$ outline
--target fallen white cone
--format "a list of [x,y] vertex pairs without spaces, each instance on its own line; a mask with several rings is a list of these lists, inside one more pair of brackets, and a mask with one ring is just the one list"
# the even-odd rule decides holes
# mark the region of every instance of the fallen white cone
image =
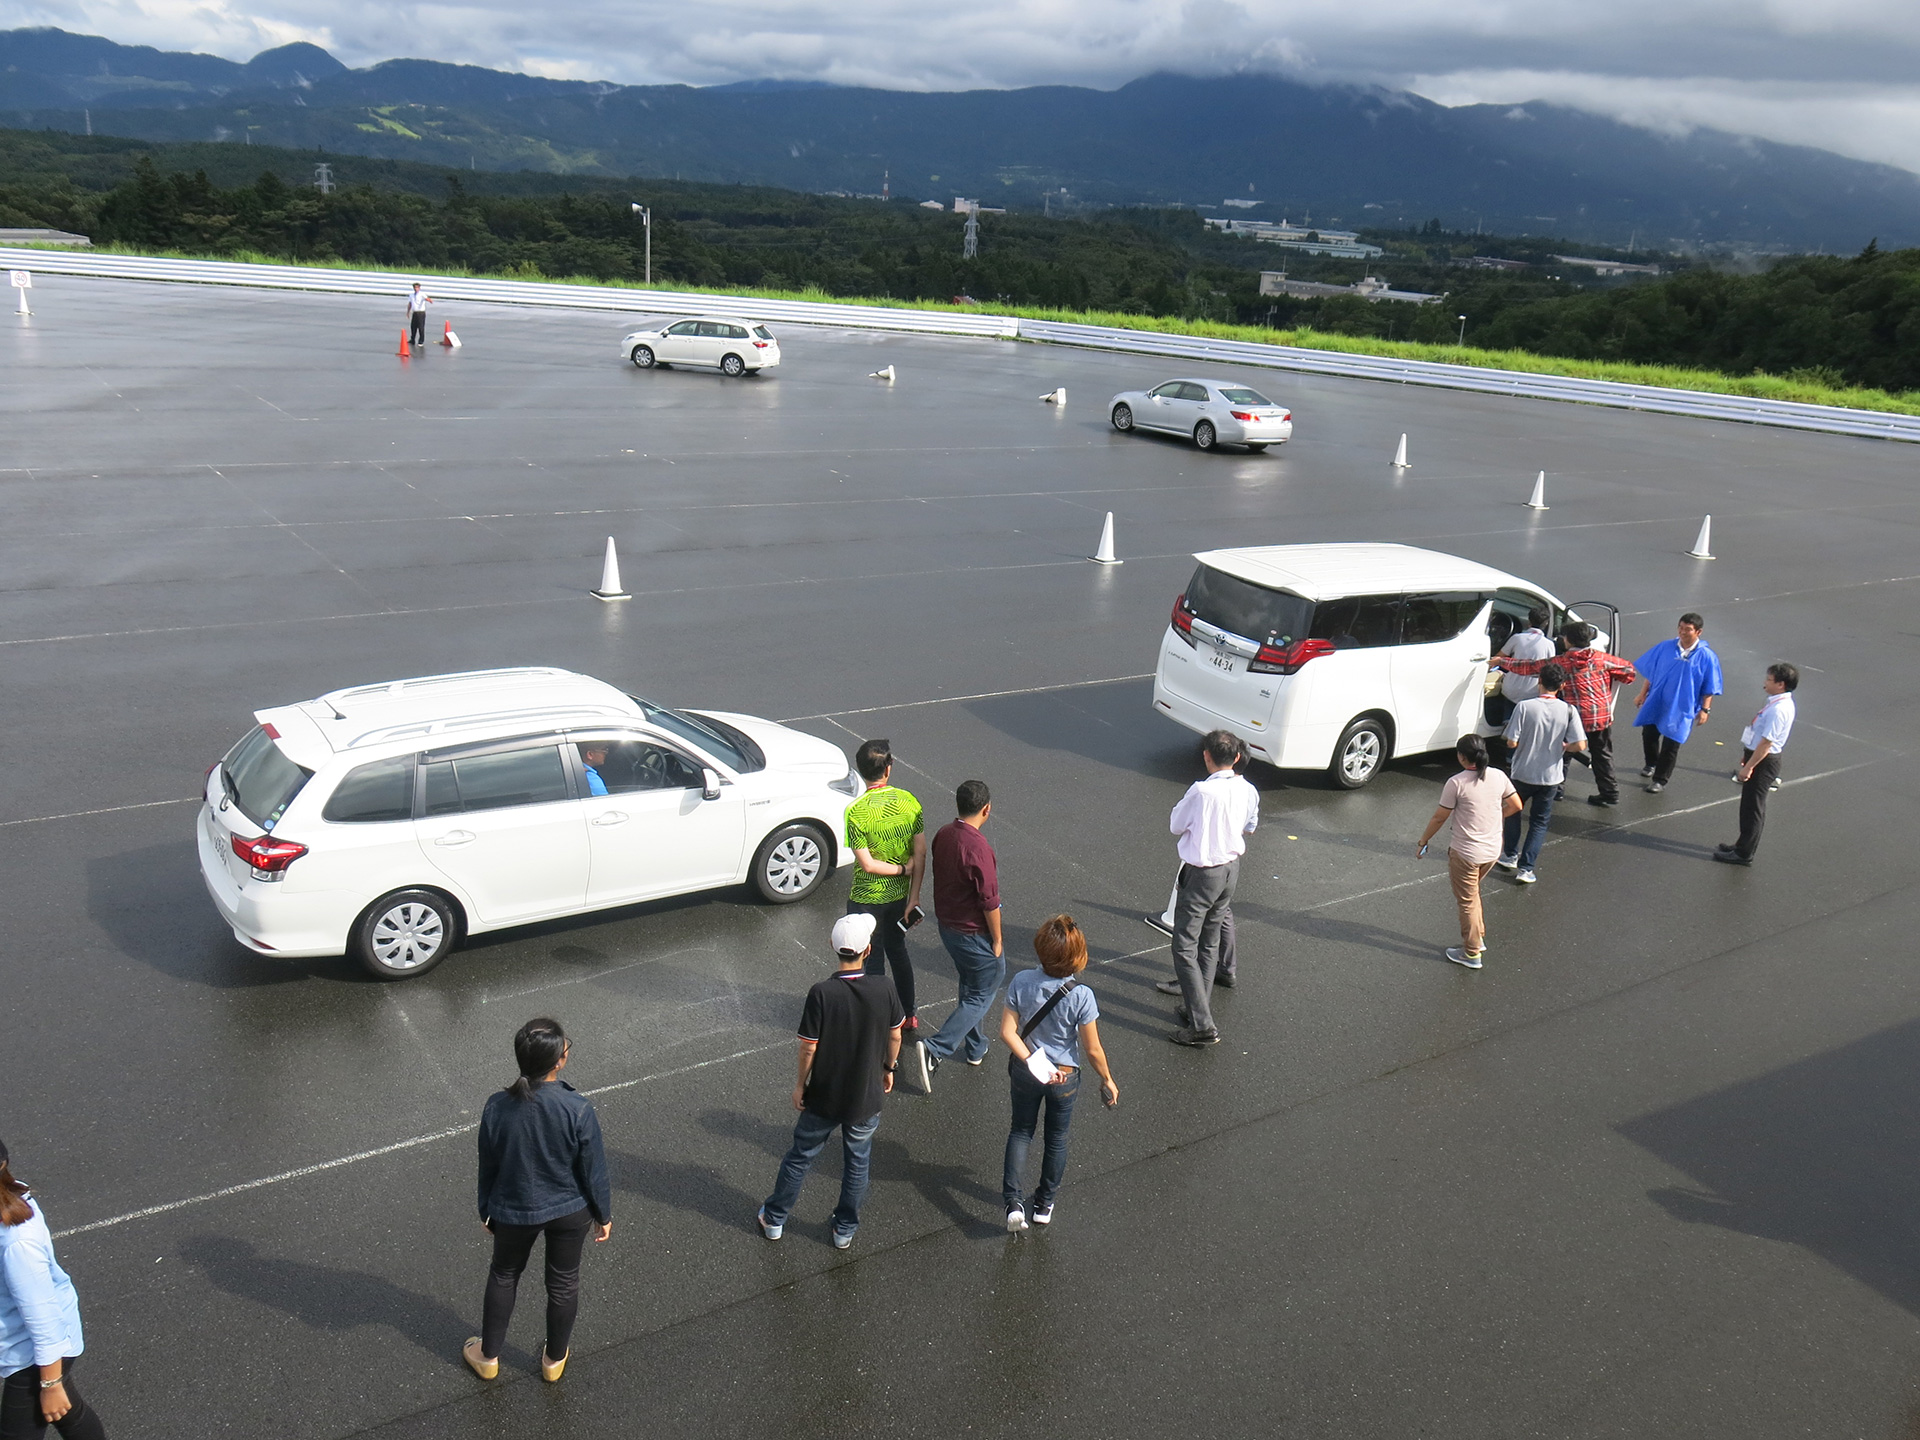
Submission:
[[1393,463],[1393,467],[1402,469],[1411,468],[1408,460],[1407,441],[1407,436],[1403,433],[1400,437]]
[[895,369],[890,363],[885,369],[870,373],[869,378],[879,379],[891,383],[896,379]]
[[1710,546],[1711,514],[1704,517],[1693,548],[1686,553],[1692,558],[1707,559],[1716,558],[1711,554]]
[[1114,524],[1112,512],[1106,512],[1105,518],[1097,550],[1090,558],[1093,562],[1104,565],[1119,565],[1125,563],[1116,556],[1114,545]]
[[1041,402],[1063,407],[1066,403],[1066,392],[1063,386],[1039,397]]
[[1544,501],[1544,471],[1541,471],[1538,476],[1530,498],[1526,503],[1528,508],[1544,511],[1549,508]]
[[603,563],[603,571],[599,588],[590,592],[595,598],[604,602],[632,599],[622,586],[614,537],[608,536]]

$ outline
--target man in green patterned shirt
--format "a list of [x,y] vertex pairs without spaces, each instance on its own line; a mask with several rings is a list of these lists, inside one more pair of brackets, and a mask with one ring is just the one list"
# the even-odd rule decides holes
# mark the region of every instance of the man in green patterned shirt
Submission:
[[884,974],[890,964],[895,987],[906,1015],[903,1032],[907,1040],[918,1027],[913,974],[902,918],[917,905],[925,869],[926,843],[922,807],[912,794],[889,784],[894,757],[887,739],[864,741],[854,755],[855,768],[867,785],[866,791],[846,812],[846,843],[856,859],[847,913],[873,914],[877,925],[865,973]]

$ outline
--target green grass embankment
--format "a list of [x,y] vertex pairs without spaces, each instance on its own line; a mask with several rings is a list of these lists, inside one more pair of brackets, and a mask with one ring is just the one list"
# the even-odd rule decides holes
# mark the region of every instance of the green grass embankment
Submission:
[[[791,291],[706,286],[698,291],[743,299],[768,299],[1006,316],[1450,364],[1920,416],[1920,392],[1890,393],[1882,390],[1836,386],[1815,378],[1758,373],[1732,375],[1716,371],[1551,356],[1524,351],[1407,342],[1307,330],[1278,330],[1206,320],[1093,311],[1073,311],[991,303],[961,304],[940,301],[838,296],[815,290]],[[302,260],[245,251],[211,254],[102,246],[95,253],[357,270],[380,269],[427,277],[494,279],[641,290],[680,290],[679,284],[664,283],[650,287],[628,280],[546,275],[526,266],[491,272],[426,267],[416,268],[346,260]]]

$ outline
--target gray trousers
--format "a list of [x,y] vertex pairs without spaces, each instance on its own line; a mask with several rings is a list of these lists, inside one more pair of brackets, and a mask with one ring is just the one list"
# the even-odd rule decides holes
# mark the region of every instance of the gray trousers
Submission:
[[1184,866],[1176,900],[1172,952],[1174,969],[1193,1030],[1205,1032],[1215,1028],[1210,1003],[1214,975],[1220,960],[1222,923],[1230,905],[1239,873],[1238,859],[1223,865],[1210,867]]

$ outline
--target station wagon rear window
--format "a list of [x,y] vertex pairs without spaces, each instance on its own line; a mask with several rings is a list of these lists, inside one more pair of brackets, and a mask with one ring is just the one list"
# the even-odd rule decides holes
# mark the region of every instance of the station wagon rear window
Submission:
[[1314,610],[1313,603],[1290,592],[1260,586],[1203,564],[1196,570],[1186,589],[1185,600],[1189,612],[1206,624],[1256,642],[1278,640],[1283,642],[1305,635]]
[[1256,391],[1242,387],[1220,387],[1220,393],[1224,399],[1233,404],[1264,407],[1271,407],[1274,403]]
[[262,727],[256,727],[229,752],[220,765],[231,800],[246,817],[270,832],[313,773],[291,761]]

